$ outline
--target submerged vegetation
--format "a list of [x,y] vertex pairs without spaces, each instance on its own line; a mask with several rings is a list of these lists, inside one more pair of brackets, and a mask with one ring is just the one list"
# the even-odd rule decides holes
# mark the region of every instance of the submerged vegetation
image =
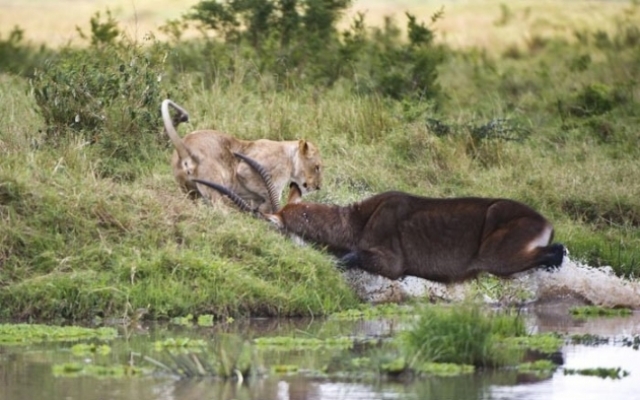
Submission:
[[627,308],[608,308],[597,306],[582,306],[578,307],[572,307],[569,311],[573,317],[587,319],[585,318],[608,316],[630,316],[633,311]]
[[[453,49],[437,39],[438,24],[447,18],[446,9],[425,22],[412,14],[386,19],[382,25],[369,25],[365,15],[357,15],[345,29],[337,23],[351,2],[302,1],[299,9],[278,9],[287,2],[264,0],[253,2],[203,2],[187,12],[186,20],[169,21],[164,29],[171,39],[162,42],[150,35],[141,43],[126,37],[110,13],[94,15],[83,47],[49,49],[24,42],[20,30],[0,38],[0,267],[0,318],[42,320],[120,317],[129,310],[148,307],[146,318],[167,319],[191,314],[204,326],[230,316],[318,316],[355,308],[360,302],[323,249],[297,246],[264,224],[224,206],[213,206],[184,198],[170,174],[169,159],[173,150],[162,130],[158,111],[161,98],[170,97],[190,111],[191,123],[181,125],[181,134],[200,128],[215,128],[245,139],[309,139],[320,147],[326,167],[323,189],[309,197],[314,201],[347,203],[384,190],[396,189],[424,195],[509,197],[529,203],[555,223],[557,241],[566,244],[572,256],[594,266],[610,265],[618,276],[637,277],[640,273],[640,198],[637,194],[640,86],[638,8],[635,3],[616,18],[614,31],[594,26],[573,33],[572,38],[537,35],[533,27],[526,45],[517,44],[498,54],[478,48]],[[457,361],[482,365],[493,344],[495,324],[481,321],[469,334],[478,335],[479,347]],[[183,35],[183,23],[196,24],[211,35],[196,37]],[[429,351],[447,363],[446,349],[456,344],[442,342]],[[516,17],[503,20],[495,29],[507,29]]]
[[0,345],[5,345],[30,344],[48,341],[74,341],[90,339],[108,340],[113,339],[117,336],[116,329],[108,327],[89,328],[74,326],[59,326],[35,324],[0,324]]

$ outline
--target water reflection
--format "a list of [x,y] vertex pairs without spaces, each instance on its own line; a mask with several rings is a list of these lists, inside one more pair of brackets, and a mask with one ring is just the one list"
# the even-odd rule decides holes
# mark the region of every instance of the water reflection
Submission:
[[[210,379],[179,379],[169,376],[115,379],[101,379],[90,377],[53,377],[51,365],[74,360],[70,351],[61,351],[59,347],[70,348],[71,344],[0,347],[0,400],[29,400],[33,399],[72,400],[132,399],[141,400],[161,399],[172,400],[209,399],[232,400],[318,400],[357,399],[440,399],[474,400],[495,399],[604,399],[640,399],[640,352],[616,343],[602,346],[567,345],[561,350],[565,368],[620,367],[632,373],[629,377],[615,380],[564,374],[561,368],[550,378],[540,380],[531,375],[518,374],[512,371],[486,372],[455,378],[424,378],[406,381],[351,381],[271,375],[265,378],[247,379],[242,385]],[[295,319],[238,320],[232,324],[199,329],[148,325],[138,332],[123,331],[121,339],[112,342],[113,352],[102,360],[97,356],[85,358],[84,363],[98,363],[102,361],[142,363],[140,359],[130,358],[129,351],[140,351],[153,354],[150,343],[169,337],[190,337],[217,341],[221,334],[233,333],[248,339],[259,336],[304,335],[315,337],[390,335],[402,328],[397,321],[334,321]],[[530,330],[540,332],[554,331],[572,334],[590,333],[610,337],[640,334],[640,312],[628,317],[599,318],[582,321],[572,318],[567,311],[568,304],[561,308],[556,304],[533,308],[526,313]],[[316,351],[262,351],[260,362],[266,364],[295,364],[302,368],[319,369],[342,355],[336,348]]]

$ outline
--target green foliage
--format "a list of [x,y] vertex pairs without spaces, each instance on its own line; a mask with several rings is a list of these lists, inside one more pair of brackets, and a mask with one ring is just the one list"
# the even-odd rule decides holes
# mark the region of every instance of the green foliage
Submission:
[[522,334],[523,324],[515,321],[520,316],[502,316],[497,319],[475,304],[464,304],[446,308],[431,306],[423,309],[413,327],[402,333],[401,337],[406,346],[406,352],[417,362],[438,362],[484,366],[498,365],[503,361],[497,351],[497,338],[507,334],[511,336]]
[[90,38],[78,27],[75,27],[81,38],[90,40],[91,46],[97,47],[117,44],[116,43],[116,38],[122,34],[118,26],[118,22],[112,17],[111,11],[107,8],[106,13],[106,21],[102,22],[100,11],[96,12],[90,19],[90,24],[91,34]]
[[158,106],[164,97],[163,82],[165,50],[163,45],[156,43],[142,45],[127,40],[115,41],[120,32],[110,14],[108,22],[100,23],[99,14],[91,20],[92,29],[91,47],[82,49],[68,48],[62,49],[57,55],[46,60],[43,66],[35,71],[32,81],[33,93],[39,110],[47,125],[45,139],[48,144],[59,145],[79,137],[92,144],[102,161],[97,167],[99,174],[120,179],[133,179],[137,170],[136,165],[149,159],[149,151],[159,148],[164,141],[160,135],[161,122],[158,116]]
[[[395,98],[434,99],[440,94],[437,68],[443,61],[443,52],[433,44],[434,31],[417,20],[415,16],[407,13],[407,40],[401,37],[399,28],[390,18],[383,29],[366,27],[364,14],[358,14],[349,28],[340,33],[337,23],[342,12],[351,2],[347,0],[318,0],[286,1],[262,0],[242,1],[232,0],[218,1],[212,0],[199,2],[186,17],[214,31],[225,40],[224,46],[235,45],[237,57],[229,58],[228,52],[220,50],[220,44],[210,40],[203,43],[186,43],[172,59],[183,68],[202,70],[204,62],[207,74],[215,74],[218,79],[238,78],[237,71],[243,71],[240,78],[253,86],[255,77],[269,75],[276,77],[275,88],[299,88],[304,85],[331,86],[342,80],[353,81],[354,89],[362,93],[371,93]],[[433,23],[443,15],[440,11],[432,19]],[[173,37],[180,37],[175,33],[176,24],[172,24]],[[249,71],[243,70],[246,65],[254,65]],[[205,75],[205,79],[213,80]]]
[[36,68],[42,65],[45,58],[51,56],[52,51],[48,49],[43,45],[37,46],[24,42],[24,30],[16,25],[9,33],[6,39],[0,35],[0,72],[16,74],[24,76],[31,76]]

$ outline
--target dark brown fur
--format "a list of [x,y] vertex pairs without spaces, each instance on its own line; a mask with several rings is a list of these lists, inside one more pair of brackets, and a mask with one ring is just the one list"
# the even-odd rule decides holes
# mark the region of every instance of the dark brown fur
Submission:
[[347,206],[300,202],[299,190],[293,185],[288,204],[275,214],[261,214],[279,227],[308,241],[324,246],[339,257],[346,266],[355,267],[393,279],[408,275],[445,283],[461,281],[472,278],[483,272],[505,277],[537,267],[559,268],[564,256],[564,247],[560,244],[549,244],[553,236],[553,227],[543,216],[524,204],[511,200],[473,197],[461,198],[426,198],[396,191],[381,193]]

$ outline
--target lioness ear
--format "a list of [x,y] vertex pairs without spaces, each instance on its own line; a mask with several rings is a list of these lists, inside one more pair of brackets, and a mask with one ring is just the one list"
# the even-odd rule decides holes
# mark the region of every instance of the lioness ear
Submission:
[[299,150],[301,154],[306,155],[307,155],[309,149],[309,145],[308,144],[305,140],[301,139],[299,141]]

